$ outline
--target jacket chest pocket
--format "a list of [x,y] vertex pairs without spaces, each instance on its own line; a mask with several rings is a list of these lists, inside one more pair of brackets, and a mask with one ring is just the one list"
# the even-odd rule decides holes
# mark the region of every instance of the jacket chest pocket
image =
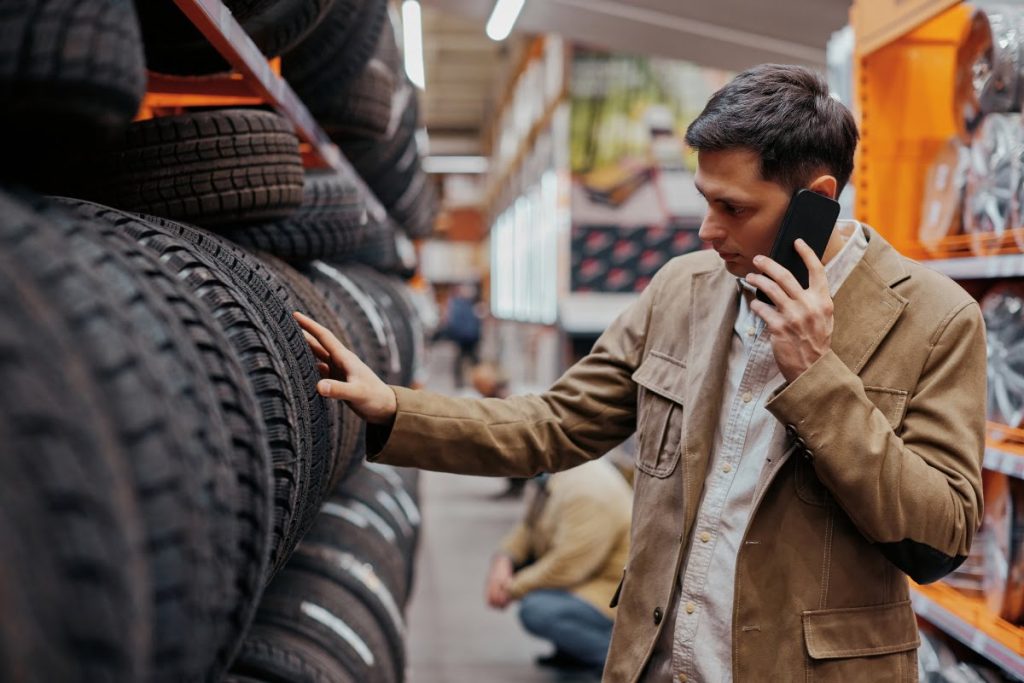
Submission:
[[683,362],[653,350],[631,377],[638,386],[637,425],[638,447],[636,461],[637,469],[652,476],[665,478],[672,474],[680,458],[682,443],[684,406],[683,395],[686,384],[686,369]]

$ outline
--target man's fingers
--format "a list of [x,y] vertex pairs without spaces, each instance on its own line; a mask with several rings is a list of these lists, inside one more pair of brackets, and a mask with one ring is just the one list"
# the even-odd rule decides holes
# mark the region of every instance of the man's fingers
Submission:
[[330,377],[330,367],[327,363],[321,362],[316,362],[316,368],[321,377],[325,379]]
[[803,290],[799,283],[790,271],[769,257],[761,255],[754,258],[754,264],[760,271],[774,280],[789,297],[794,299],[798,298]]
[[755,273],[751,273],[746,278],[747,282],[761,291],[778,307],[790,298],[779,285],[773,280],[765,275]]
[[828,291],[828,282],[824,267],[817,255],[803,239],[798,239],[795,243],[795,249],[801,257],[808,270],[809,276],[809,289]]
[[345,401],[351,401],[354,397],[354,392],[350,383],[331,379],[321,379],[317,385],[317,390],[323,397]]
[[303,335],[307,343],[316,357],[322,361],[326,362],[330,360],[330,355],[320,342],[315,337],[305,330],[303,330]]
[[777,330],[781,329],[784,322],[783,316],[773,307],[759,300],[754,299],[750,305],[751,311],[756,315],[764,320],[766,327],[770,330]]
[[292,314],[302,329],[314,337],[336,362],[347,360],[344,353],[349,352],[331,331],[307,316],[297,311]]

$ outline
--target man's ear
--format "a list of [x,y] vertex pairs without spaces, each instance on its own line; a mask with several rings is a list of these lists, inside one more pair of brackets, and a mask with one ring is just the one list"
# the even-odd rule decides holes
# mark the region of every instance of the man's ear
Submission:
[[817,178],[806,188],[817,193],[828,197],[834,200],[838,199],[837,194],[838,184],[836,178],[831,175],[822,175]]

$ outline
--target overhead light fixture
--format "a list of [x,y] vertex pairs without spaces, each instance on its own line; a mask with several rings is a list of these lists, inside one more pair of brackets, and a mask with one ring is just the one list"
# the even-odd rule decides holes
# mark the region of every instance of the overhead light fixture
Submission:
[[487,158],[482,156],[426,156],[423,161],[423,168],[425,172],[433,174],[481,174],[486,173],[489,167],[489,162]]
[[420,4],[417,0],[405,0],[402,6],[405,70],[411,82],[421,89],[425,89],[425,75],[422,24],[422,12]]
[[501,41],[509,36],[525,3],[525,0],[497,0],[486,26],[486,35],[494,41]]

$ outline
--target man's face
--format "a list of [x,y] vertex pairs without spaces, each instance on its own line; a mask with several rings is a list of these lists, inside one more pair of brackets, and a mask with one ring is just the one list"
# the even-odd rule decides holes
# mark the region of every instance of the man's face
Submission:
[[782,185],[762,179],[760,171],[760,158],[755,152],[744,149],[699,152],[695,183],[698,190],[707,200],[708,208],[699,231],[699,237],[717,251],[732,275],[742,277],[752,272],[757,272],[752,263],[753,256],[769,253],[791,198],[790,194]]

